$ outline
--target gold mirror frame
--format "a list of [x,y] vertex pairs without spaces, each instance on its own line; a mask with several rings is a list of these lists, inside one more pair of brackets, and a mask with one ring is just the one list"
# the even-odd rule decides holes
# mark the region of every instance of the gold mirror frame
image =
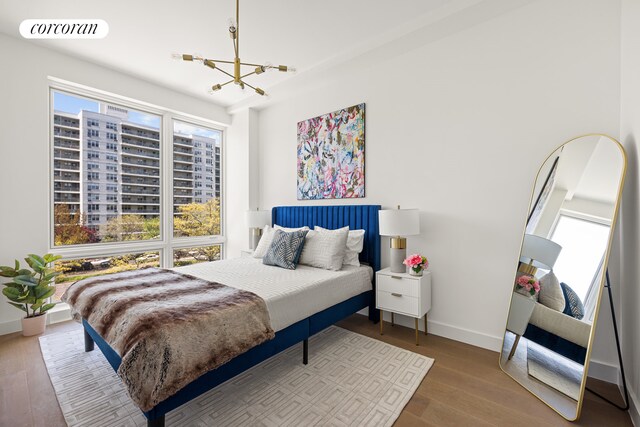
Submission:
[[[527,386],[503,367],[503,353],[506,337],[506,326],[498,361],[502,371],[561,416],[569,421],[575,421],[579,419],[581,413],[593,344],[600,309],[606,274],[615,228],[617,224],[622,193],[624,186],[627,168],[627,156],[624,147],[614,138],[606,134],[594,133],[589,133],[572,138],[559,146],[549,154],[540,167],[533,183],[528,213],[530,212],[536,196],[536,185],[545,165],[561,148],[572,142],[585,137],[604,137],[614,142],[620,151],[622,158],[622,165],[616,200],[610,227],[608,240],[603,259],[603,272],[601,276],[595,304],[594,315],[587,346],[584,366],[577,403],[575,417],[571,418],[557,408],[550,402],[533,391]],[[505,324],[507,324],[513,301],[513,285],[510,289],[511,296]],[[518,261],[522,252],[527,223],[525,219]],[[514,283],[518,272],[517,268],[512,281]]]

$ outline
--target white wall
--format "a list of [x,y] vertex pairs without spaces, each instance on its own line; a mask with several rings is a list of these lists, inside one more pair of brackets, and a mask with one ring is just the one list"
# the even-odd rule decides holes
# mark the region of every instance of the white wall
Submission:
[[636,426],[640,426],[640,340],[638,335],[640,330],[640,264],[638,260],[640,245],[640,199],[638,195],[640,190],[639,164],[640,124],[640,47],[640,28],[638,24],[640,17],[640,4],[634,0],[622,0],[621,39],[621,69],[622,73],[621,90],[621,140],[627,152],[628,160],[627,180],[625,185],[618,238],[618,255],[617,259],[620,269],[613,282],[619,284],[619,292],[615,302],[620,307],[617,314],[620,320],[620,325],[626,374],[632,397],[632,417]]
[[[48,227],[47,220],[49,177],[48,161],[49,157],[49,119],[48,82],[47,77],[51,76],[208,119],[224,124],[230,124],[230,118],[223,108],[96,65],[91,64],[5,35],[0,35],[0,50],[3,56],[3,64],[0,68],[0,92],[2,99],[0,106],[0,189],[2,196],[0,204],[0,264],[5,265],[30,253],[46,253],[48,245]],[[22,312],[6,304],[0,295],[0,334],[20,329],[19,321]]]
[[[292,204],[366,203],[419,208],[422,213],[422,235],[408,238],[408,252],[422,252],[430,258],[433,277],[433,308],[429,316],[433,333],[498,350],[504,329],[514,275],[535,174],[549,153],[569,138],[588,132],[602,132],[618,137],[620,100],[620,6],[618,1],[603,0],[586,2],[575,0],[559,2],[541,0],[435,42],[419,31],[410,36],[412,49],[385,47],[326,71],[317,82],[289,99],[271,104],[260,112],[260,206],[267,207]],[[366,102],[366,198],[358,200],[303,202],[296,201],[296,122],[360,102]],[[387,263],[387,240],[383,240],[383,265]]]

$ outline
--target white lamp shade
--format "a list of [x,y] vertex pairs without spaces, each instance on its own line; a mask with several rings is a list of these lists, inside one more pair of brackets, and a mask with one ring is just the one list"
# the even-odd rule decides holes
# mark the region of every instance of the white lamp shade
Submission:
[[271,212],[266,210],[251,210],[245,212],[246,225],[250,228],[261,228],[265,226],[271,224]]
[[521,259],[526,258],[524,262],[529,263],[530,260],[533,260],[533,266],[540,268],[552,269],[562,249],[560,245],[550,240],[535,235],[525,234],[521,255]]
[[420,228],[419,213],[418,209],[391,209],[387,210],[379,210],[379,234],[385,236],[405,236],[416,235],[420,233]]

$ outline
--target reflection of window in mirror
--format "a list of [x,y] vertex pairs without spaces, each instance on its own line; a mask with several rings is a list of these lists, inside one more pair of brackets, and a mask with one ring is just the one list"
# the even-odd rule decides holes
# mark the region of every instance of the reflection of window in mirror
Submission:
[[575,217],[565,214],[560,214],[550,239],[561,245],[563,249],[558,258],[554,267],[554,271],[559,280],[569,285],[577,294],[584,303],[597,273],[609,239],[609,226],[600,222]]

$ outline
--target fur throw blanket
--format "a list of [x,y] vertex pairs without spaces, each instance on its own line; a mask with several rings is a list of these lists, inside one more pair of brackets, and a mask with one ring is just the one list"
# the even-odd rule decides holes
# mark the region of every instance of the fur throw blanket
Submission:
[[263,299],[250,292],[207,281],[170,270],[148,268],[81,280],[68,288],[62,299],[70,305],[75,320],[85,319],[122,358],[118,371],[133,400],[145,413],[203,374],[222,365],[238,355],[274,337],[267,308]]

